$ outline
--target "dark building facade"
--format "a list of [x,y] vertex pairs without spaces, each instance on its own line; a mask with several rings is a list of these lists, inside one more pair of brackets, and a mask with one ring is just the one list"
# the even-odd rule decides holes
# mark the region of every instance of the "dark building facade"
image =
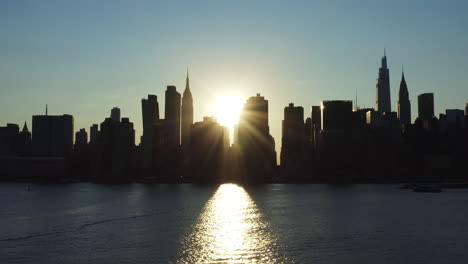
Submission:
[[296,106],[290,102],[289,106],[284,108],[284,119],[282,123],[282,143],[280,156],[281,172],[281,176],[283,181],[293,180],[301,177],[303,173],[304,161],[304,153],[306,145],[306,137],[304,122],[304,107]]
[[90,144],[96,144],[98,140],[99,134],[99,125],[97,124],[93,124],[90,128]]
[[158,132],[159,126],[156,125],[160,122],[159,111],[159,105],[158,100],[156,95],[148,95],[146,99],[141,99],[142,107],[143,135],[141,137],[141,164],[142,174],[145,176],[154,176],[156,169],[156,159],[158,155],[157,151],[158,151],[157,145],[159,134]]
[[167,128],[170,132],[169,138],[167,139],[169,148],[170,147],[176,148],[180,146],[180,141],[181,133],[180,135],[181,125],[181,95],[177,91],[175,86],[167,86],[167,89],[165,93],[165,121]]
[[316,150],[318,146],[319,139],[321,128],[321,107],[319,106],[312,106],[311,109],[311,115],[312,135],[312,141],[313,149]]
[[16,124],[8,124],[4,127],[0,127],[0,156],[9,156],[14,155],[17,153],[16,148],[16,144],[17,138],[19,134],[19,126]]
[[241,181],[251,183],[258,183],[271,181],[274,176],[276,168],[276,156],[274,138],[269,134],[268,113],[268,100],[258,94],[257,96],[249,98],[244,105],[239,121],[237,141],[238,141],[239,162]]
[[69,154],[73,147],[73,139],[74,133],[73,129],[74,121],[73,116],[69,115],[56,116],[42,115],[33,116],[32,125],[32,146],[34,155],[43,156],[65,156]]
[[335,101],[322,101],[321,110],[321,119],[322,123],[321,127],[323,131],[343,130],[347,130],[350,128],[352,117],[352,101],[333,100]]
[[225,140],[229,137],[226,134],[227,130],[212,118],[205,117],[203,121],[194,123],[191,128],[190,169],[189,173],[187,175],[188,180],[192,182],[205,183],[217,183],[225,181],[226,158],[228,147]]
[[77,147],[87,145],[88,141],[88,135],[85,129],[83,128],[76,132],[75,137],[75,146]]
[[418,117],[423,120],[428,120],[434,117],[434,97],[433,93],[425,93],[418,96]]

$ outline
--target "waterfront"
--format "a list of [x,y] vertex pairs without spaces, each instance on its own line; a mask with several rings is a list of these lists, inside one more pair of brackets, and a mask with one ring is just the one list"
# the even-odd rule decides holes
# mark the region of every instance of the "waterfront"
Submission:
[[399,185],[289,185],[275,184],[244,188],[236,185],[207,186],[183,184],[179,185],[101,185],[86,183],[58,185],[45,184],[1,183],[0,188],[0,263],[7,263],[466,263],[468,259],[465,247],[468,242],[468,189],[447,189],[440,193],[420,193],[399,189]]

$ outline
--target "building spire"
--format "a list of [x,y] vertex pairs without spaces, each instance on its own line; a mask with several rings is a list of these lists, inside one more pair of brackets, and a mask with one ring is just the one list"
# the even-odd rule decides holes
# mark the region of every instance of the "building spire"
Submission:
[[187,91],[190,91],[189,78],[189,68],[187,67],[186,83],[186,87],[184,93]]
[[24,125],[22,129],[22,133],[28,133],[29,132],[28,129],[26,121],[25,120]]
[[358,102],[357,89],[355,91],[355,109],[358,110]]
[[48,105],[46,103],[46,108],[45,115],[48,116]]

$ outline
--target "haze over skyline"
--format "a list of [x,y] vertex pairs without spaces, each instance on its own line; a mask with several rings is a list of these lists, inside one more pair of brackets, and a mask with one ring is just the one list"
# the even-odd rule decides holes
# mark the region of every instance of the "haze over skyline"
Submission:
[[270,126],[278,152],[281,142],[281,121],[283,117],[283,108],[291,102],[304,107],[308,117],[311,105],[319,105],[321,100],[340,99],[353,100],[357,90],[359,106],[375,107],[375,86],[380,60],[386,47],[390,72],[391,106],[395,112],[403,63],[411,102],[413,122],[417,115],[417,94],[434,92],[436,116],[447,108],[463,109],[468,98],[466,67],[468,39],[466,32],[468,3],[464,1],[392,1],[362,1],[358,3],[339,1],[302,1],[291,4],[276,2],[242,2],[157,3],[150,1],[102,1],[98,3],[91,1],[13,1],[1,3],[0,26],[3,40],[0,44],[0,56],[1,124],[31,122],[31,116],[45,113],[45,104],[49,104],[49,114],[72,114],[75,118],[75,131],[101,123],[115,105],[120,107],[124,117],[128,117],[135,123],[137,143],[142,133],[141,100],[148,94],[157,94],[161,115],[164,116],[164,92],[167,85],[175,85],[180,93],[184,91],[186,66],[190,67],[190,81],[194,102],[194,122],[213,114],[214,98],[227,94],[240,95],[244,100],[260,92],[270,103]]

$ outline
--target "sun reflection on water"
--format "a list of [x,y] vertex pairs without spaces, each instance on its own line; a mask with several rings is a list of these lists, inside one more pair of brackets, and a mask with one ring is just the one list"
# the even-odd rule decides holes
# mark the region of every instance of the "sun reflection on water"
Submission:
[[191,234],[184,239],[179,259],[177,263],[282,263],[287,260],[280,258],[276,250],[276,240],[269,230],[267,224],[261,220],[261,214],[256,205],[247,192],[242,187],[232,184],[223,184],[218,189],[211,199],[207,203],[203,211],[193,229]]

